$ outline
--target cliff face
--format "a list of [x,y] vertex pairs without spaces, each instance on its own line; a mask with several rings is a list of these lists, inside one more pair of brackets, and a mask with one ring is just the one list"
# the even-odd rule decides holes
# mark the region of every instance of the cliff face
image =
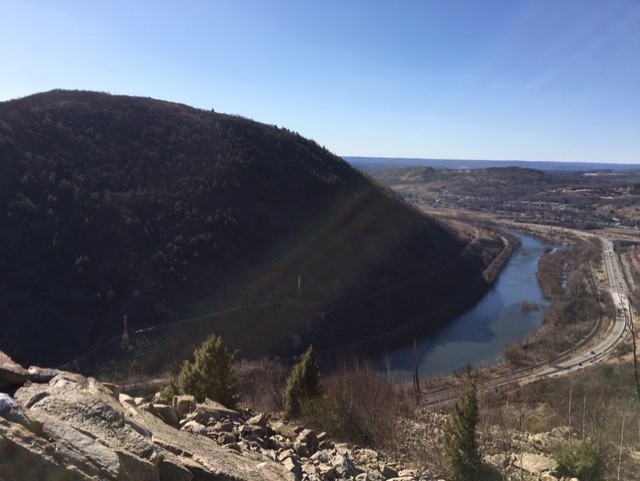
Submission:
[[187,353],[205,331],[219,330],[233,346],[257,354],[290,354],[292,346],[312,342],[331,347],[376,335],[448,303],[478,279],[487,262],[500,247],[498,241],[469,249],[465,240],[417,212],[317,144],[287,130],[244,119],[160,101],[87,92],[54,91],[0,104],[0,212],[5,220],[0,225],[0,307],[4,313],[0,345],[22,363],[63,363],[122,333],[125,315],[131,332],[242,306],[255,306],[233,317],[209,317],[207,325],[183,323],[174,331],[152,331],[156,337],[175,338]]

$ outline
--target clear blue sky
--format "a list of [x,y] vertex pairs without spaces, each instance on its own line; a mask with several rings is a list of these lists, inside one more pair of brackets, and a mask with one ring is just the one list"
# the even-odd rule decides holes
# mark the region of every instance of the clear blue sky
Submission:
[[0,0],[0,101],[56,88],[85,89],[158,98],[245,116],[299,132],[340,155],[448,158],[547,160],[640,163],[640,1],[563,0],[317,1],[242,1]]

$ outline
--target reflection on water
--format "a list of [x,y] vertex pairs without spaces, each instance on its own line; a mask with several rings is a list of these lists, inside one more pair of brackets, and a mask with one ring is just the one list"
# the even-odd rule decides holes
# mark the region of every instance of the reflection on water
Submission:
[[[544,313],[548,306],[536,277],[538,261],[543,252],[543,243],[531,237],[515,234],[520,238],[522,245],[512,256],[496,284],[475,307],[468,311],[439,332],[436,336],[418,339],[417,346],[421,377],[431,377],[439,373],[449,374],[463,367],[468,363],[478,366],[494,363],[500,359],[506,345],[527,335],[541,325]],[[385,369],[385,362],[390,362],[391,369],[399,380],[411,375],[413,364],[413,341],[410,346],[392,351],[375,360],[376,368]],[[523,303],[531,302],[540,305],[541,309],[523,310]]]

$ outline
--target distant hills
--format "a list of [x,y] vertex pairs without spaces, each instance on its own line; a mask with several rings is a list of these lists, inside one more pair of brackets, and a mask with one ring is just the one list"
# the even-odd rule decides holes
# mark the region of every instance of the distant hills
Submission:
[[[76,91],[53,91],[0,103],[0,303],[2,318],[0,346],[21,363],[63,363],[123,334],[125,315],[132,340],[139,339],[133,353],[141,352],[153,336],[143,339],[134,333],[143,329],[167,343],[157,346],[159,365],[183,354],[208,331],[220,332],[247,355],[289,355],[311,342],[328,349],[381,335],[422,316],[421,329],[430,329],[447,319],[446,314],[471,302],[486,285],[481,272],[504,246],[494,237],[470,240],[412,209],[396,196],[317,144],[283,128],[158,100]],[[198,315],[203,322],[181,322]]]
[[348,156],[343,158],[355,167],[365,170],[375,170],[418,166],[445,169],[483,169],[497,167],[518,167],[548,171],[598,171],[609,170],[614,171],[635,170],[640,169],[640,164],[629,164],[577,162],[542,161],[529,161],[507,160],[502,161],[492,160],[439,159],[409,158],[363,157],[352,157]]

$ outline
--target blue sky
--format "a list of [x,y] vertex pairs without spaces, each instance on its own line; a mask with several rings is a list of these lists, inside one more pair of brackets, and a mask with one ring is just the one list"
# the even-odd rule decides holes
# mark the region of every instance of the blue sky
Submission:
[[84,89],[158,98],[245,116],[299,132],[340,155],[447,158],[545,160],[640,163],[640,1],[589,0],[347,1],[250,1],[246,0],[176,1],[0,0],[0,101],[57,88]]

